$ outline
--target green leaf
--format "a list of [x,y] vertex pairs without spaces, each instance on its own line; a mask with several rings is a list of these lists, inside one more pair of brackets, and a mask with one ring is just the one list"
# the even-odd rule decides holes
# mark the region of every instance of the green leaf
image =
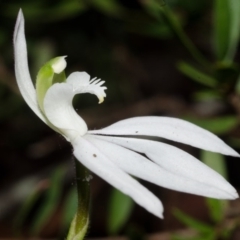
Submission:
[[119,3],[117,0],[103,0],[105,1],[99,0],[87,0],[88,3],[90,3],[99,10],[105,13],[110,15],[117,16],[123,13],[123,8]]
[[221,175],[225,178],[227,178],[227,173],[226,166],[225,162],[224,157],[222,154],[211,152],[206,151],[202,150],[201,153],[201,160],[207,165],[211,168],[218,172]]
[[[223,155],[216,153],[201,150],[201,160],[207,165],[211,168],[213,169],[225,178],[227,178],[227,171],[225,161]],[[208,206],[211,219],[216,223],[218,223],[222,221],[225,215],[225,213],[227,206],[227,201],[207,198],[209,199],[206,199],[207,206]]]
[[171,236],[171,240],[216,240],[216,235],[214,229],[211,230],[213,231],[206,234],[201,234],[198,236],[189,237],[177,235],[178,234],[174,234]]
[[50,180],[50,186],[46,193],[46,196],[45,200],[41,206],[40,206],[32,226],[31,228],[31,232],[35,235],[37,235],[43,228],[52,215],[56,209],[60,201],[63,185],[63,178],[65,173],[65,169],[62,165],[54,171]]
[[178,209],[174,209],[173,211],[173,215],[182,223],[189,227],[194,229],[200,232],[201,233],[212,233],[212,227],[207,224],[206,224],[191,217]]
[[133,209],[134,203],[132,199],[126,195],[116,189],[113,189],[111,193],[109,206],[108,215],[107,227],[108,231],[110,234],[114,234],[118,233],[123,226],[127,221]]
[[239,42],[240,24],[240,1],[238,0],[229,0],[229,4],[231,20],[230,25],[229,43],[229,47],[226,58],[232,60],[232,59],[234,56],[237,49],[238,42]]
[[164,17],[168,25],[181,42],[183,45],[195,60],[197,61],[203,66],[207,69],[209,69],[211,68],[211,64],[205,57],[198,49],[193,43],[190,39],[186,34],[183,29],[178,18],[176,17],[177,15],[173,13],[167,4],[163,6],[160,6],[159,4],[159,9],[160,11]]
[[149,14],[156,18],[156,19],[160,19],[160,16],[159,7],[164,6],[166,4],[164,0],[150,0],[146,1],[140,1],[140,2]]
[[224,134],[235,128],[238,124],[238,119],[235,117],[237,116],[230,116],[218,117],[210,119],[202,119],[196,118],[192,116],[185,116],[184,119],[193,123],[216,134]]
[[[50,22],[54,22],[69,18],[71,18],[75,15],[79,14],[87,9],[86,4],[82,1],[84,0],[76,1],[69,1],[65,0],[63,1],[58,1],[58,3],[57,4],[47,5],[44,4],[44,1],[24,2],[21,3],[21,8],[24,9],[24,16],[25,16],[27,20],[32,21]],[[11,18],[15,17],[16,13],[19,9],[19,4],[14,2],[8,3],[6,2],[4,10],[3,15],[9,18]]]
[[222,95],[214,90],[201,90],[203,91],[199,91],[195,93],[194,92],[193,98],[194,96],[194,100],[199,101],[203,101],[216,100],[220,100],[222,99]]
[[222,61],[231,62],[234,56],[238,42],[239,38],[240,24],[240,1],[236,0],[215,0],[214,12],[214,41],[217,58]]
[[214,28],[215,26],[214,33],[214,41],[216,54],[219,60],[223,60],[226,55],[228,46],[229,36],[230,19],[229,0],[215,0],[215,5],[214,12],[215,10],[214,19]]
[[71,222],[74,217],[74,216],[77,211],[77,190],[74,188],[67,193],[67,196],[64,203],[63,212],[62,222],[62,226],[64,230],[68,228]]
[[225,240],[223,239],[227,240],[231,239],[231,238],[233,235],[234,230],[237,228],[238,224],[236,221],[230,228],[228,228],[222,229],[221,234],[220,232],[221,239]]
[[224,218],[226,209],[228,204],[227,205],[227,201],[215,199],[207,198],[206,201],[209,211],[212,222],[213,220],[216,223],[220,223]]
[[240,76],[239,74],[235,87],[235,89],[239,96],[240,94]]
[[193,80],[206,86],[211,87],[216,87],[218,83],[216,79],[206,74],[195,68],[189,64],[185,62],[180,62],[177,67],[182,73],[189,77]]
[[26,199],[23,203],[15,219],[14,223],[14,227],[15,231],[13,232],[18,232],[29,214],[31,211],[34,205],[37,201],[41,195],[42,192],[40,188],[35,188],[37,189],[33,189],[33,191]]

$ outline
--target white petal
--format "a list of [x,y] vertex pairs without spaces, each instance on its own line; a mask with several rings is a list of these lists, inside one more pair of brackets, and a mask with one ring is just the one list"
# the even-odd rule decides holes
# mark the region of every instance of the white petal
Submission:
[[105,91],[107,88],[103,86],[104,87],[100,86],[104,83],[104,81],[100,81],[100,79],[97,79],[93,81],[91,80],[90,82],[90,75],[85,72],[75,72],[71,74],[70,74],[68,78],[67,79],[67,83],[71,84],[72,85],[75,92],[78,93],[88,93],[93,94],[97,96],[99,100],[99,103],[102,103],[104,101],[104,97],[106,97]]
[[214,134],[195,125],[186,121],[175,118],[165,117],[136,117],[120,121],[100,130],[88,131],[92,134],[115,135],[127,135],[144,136],[142,135],[160,137],[179,142],[210,151],[214,152],[218,152],[226,155],[237,156],[239,157],[240,155],[226,144]]
[[31,79],[28,66],[27,53],[26,43],[24,29],[24,18],[21,10],[20,9],[17,19],[14,32],[14,47],[15,69],[15,73],[18,86],[21,93],[25,101],[26,101],[29,106],[35,113],[43,122],[47,123],[45,118],[38,106],[36,94],[36,91],[33,85],[33,83]]
[[75,111],[72,105],[72,100],[74,96],[74,93],[71,85],[67,83],[56,83],[48,89],[44,99],[44,107],[45,113],[48,119],[55,127],[59,128],[68,140],[71,141],[78,136],[83,136],[87,131],[87,126],[85,122]]
[[[196,183],[195,187],[191,186],[190,182],[186,184],[187,192],[189,192],[205,196],[210,196],[215,198],[224,199],[234,199],[238,197],[236,190],[220,175],[204,164],[189,154],[177,148],[170,145],[164,143],[147,140],[137,139],[131,138],[115,137],[99,136],[95,135],[94,138],[97,138],[105,140],[144,154],[150,159],[167,171],[179,177],[179,183],[176,183],[176,189],[184,187],[182,178],[188,179],[188,181],[192,181]],[[167,187],[174,189],[171,185],[172,183],[170,182],[170,187],[165,185]],[[170,177],[166,180],[172,181]],[[206,189],[204,191],[204,184]],[[177,180],[173,178],[173,181]]]
[[[137,203],[153,214],[161,218],[162,218],[163,207],[159,199],[155,196],[147,189],[144,187],[137,181],[123,171],[111,161],[106,157],[105,152],[98,148],[87,139],[79,137],[73,142],[72,142],[74,150],[73,154],[83,165],[99,176],[105,180],[110,184],[125,194],[129,196]],[[111,151],[111,149],[107,149],[107,151]]]
[[[203,183],[198,181],[198,179],[192,179],[177,173],[173,173],[158,165],[148,159],[137,153],[112,143],[104,141],[93,136],[88,135],[84,137],[89,139],[92,143],[104,152],[107,157],[122,169],[130,174],[163,187],[183,192],[209,197],[221,199],[225,199],[229,197],[228,192],[227,194],[220,188],[212,186],[211,182],[207,182]],[[111,151],[108,150],[111,149]]]
[[90,82],[90,75],[88,73],[84,72],[74,72],[70,74],[67,79],[66,82],[72,85],[74,89],[78,89],[80,87],[88,86]]

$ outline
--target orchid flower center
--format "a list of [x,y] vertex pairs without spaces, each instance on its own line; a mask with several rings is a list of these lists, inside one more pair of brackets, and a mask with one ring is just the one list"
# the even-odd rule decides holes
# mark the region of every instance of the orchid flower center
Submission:
[[37,91],[38,103],[40,108],[47,119],[67,140],[71,142],[78,137],[85,135],[88,130],[86,123],[76,112],[73,107],[72,102],[73,99],[76,94],[85,93],[90,93],[96,95],[101,103],[104,101],[106,87],[102,86],[105,82],[95,78],[90,81],[90,76],[85,72],[73,72],[66,80],[64,71],[66,64],[65,57],[58,57],[48,62],[41,68],[37,77],[36,90]]

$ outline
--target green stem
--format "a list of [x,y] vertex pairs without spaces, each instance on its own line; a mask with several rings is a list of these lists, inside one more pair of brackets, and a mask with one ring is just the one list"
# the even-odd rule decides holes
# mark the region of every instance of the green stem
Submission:
[[86,234],[88,227],[89,221],[89,217],[90,195],[89,173],[90,172],[77,160],[75,158],[76,178],[77,189],[78,203],[77,212],[73,220],[72,221],[69,232],[67,238],[67,240],[83,240]]

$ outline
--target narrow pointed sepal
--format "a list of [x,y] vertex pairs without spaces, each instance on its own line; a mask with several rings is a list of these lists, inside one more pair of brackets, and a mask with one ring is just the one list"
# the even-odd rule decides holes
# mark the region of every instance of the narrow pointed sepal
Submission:
[[[82,164],[97,175],[102,178],[110,184],[125,194],[129,196],[137,203],[156,216],[162,219],[163,208],[162,204],[159,199],[155,196],[147,189],[141,185],[138,181],[134,179],[120,168],[105,155],[95,144],[88,139],[83,137],[79,137],[72,143],[74,150],[73,154]],[[111,148],[106,150],[111,151]]]
[[122,136],[126,135],[139,136],[152,136],[159,137],[183,143],[209,151],[221,153],[225,155],[229,155],[239,157],[240,155],[234,150],[226,144],[219,138],[215,135],[210,132],[195,125],[186,121],[180,119],[167,117],[136,117],[134,118],[126,119],[113,124],[103,129],[99,130],[90,131],[88,132],[92,134],[113,135],[118,135]]
[[[236,191],[222,176],[189,154],[173,146],[164,143],[148,140],[131,138],[103,136],[92,136],[92,138],[96,138],[111,142],[112,143],[146,155],[150,159],[146,159],[146,161],[152,160],[156,164],[155,171],[150,163],[145,163],[141,160],[138,165],[134,156],[128,160],[129,164],[125,166],[125,171],[136,171],[130,173],[139,177],[143,176],[144,179],[167,188],[199,195],[220,199],[235,199],[239,196]],[[112,145],[109,149],[117,151],[117,155],[114,159],[119,159],[117,164],[123,165],[125,161],[122,154],[123,150],[117,150],[117,148]],[[149,176],[147,172],[149,170],[153,174],[158,176]],[[135,169],[131,169],[132,161],[136,161],[134,165]],[[98,143],[100,148],[104,148],[101,143]],[[115,157],[109,153],[112,160]],[[145,174],[142,168],[147,169]],[[126,156],[130,155],[126,151]],[[120,160],[117,156],[122,156]]]
[[20,9],[17,19],[14,32],[14,40],[13,38],[14,48],[15,70],[15,74],[18,86],[21,93],[24,99],[29,106],[34,112],[43,122],[47,123],[47,120],[45,118],[38,105],[36,91],[33,84],[29,71],[27,55],[27,49],[25,36],[24,29],[24,19],[22,11]]

